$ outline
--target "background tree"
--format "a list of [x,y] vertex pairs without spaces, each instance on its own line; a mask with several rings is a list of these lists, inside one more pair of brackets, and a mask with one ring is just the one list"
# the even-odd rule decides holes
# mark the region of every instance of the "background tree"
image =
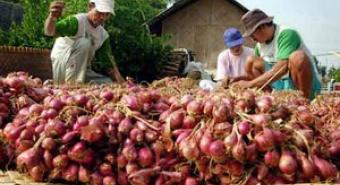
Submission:
[[335,68],[334,66],[330,68],[328,72],[328,76],[333,79],[335,79],[336,82],[340,82],[340,66],[339,68]]

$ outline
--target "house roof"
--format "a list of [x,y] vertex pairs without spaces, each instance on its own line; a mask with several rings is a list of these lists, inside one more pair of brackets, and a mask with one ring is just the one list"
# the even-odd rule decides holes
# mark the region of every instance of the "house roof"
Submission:
[[[163,20],[167,17],[173,14],[179,10],[185,7],[190,4],[195,2],[199,0],[179,0],[170,7],[167,9],[163,11],[155,17],[151,19],[148,23],[150,26],[158,22]],[[241,4],[235,0],[226,0],[240,8],[242,10],[246,12],[249,10]]]

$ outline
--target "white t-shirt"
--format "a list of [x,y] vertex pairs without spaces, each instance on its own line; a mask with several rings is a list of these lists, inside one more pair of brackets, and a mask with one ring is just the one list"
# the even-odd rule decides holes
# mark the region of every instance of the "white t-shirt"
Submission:
[[219,54],[217,62],[217,69],[216,80],[220,80],[226,77],[237,77],[242,76],[246,74],[245,69],[245,64],[247,57],[255,54],[253,49],[248,47],[243,46],[243,51],[241,55],[239,56],[235,56],[231,53],[229,49],[225,50]]

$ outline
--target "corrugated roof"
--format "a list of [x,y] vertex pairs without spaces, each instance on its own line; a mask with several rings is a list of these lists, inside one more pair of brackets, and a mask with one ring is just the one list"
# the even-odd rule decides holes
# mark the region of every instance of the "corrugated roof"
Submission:
[[[179,10],[190,4],[195,2],[199,0],[179,0],[170,7],[167,9],[163,11],[155,17],[149,21],[149,25],[151,26],[156,23],[163,20],[167,17],[173,14]],[[246,12],[249,10],[241,4],[235,0],[225,0],[228,1],[240,8],[242,10]]]

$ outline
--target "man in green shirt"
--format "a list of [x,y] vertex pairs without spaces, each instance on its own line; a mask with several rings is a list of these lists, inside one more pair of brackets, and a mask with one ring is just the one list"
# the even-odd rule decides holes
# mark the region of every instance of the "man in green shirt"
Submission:
[[58,37],[55,42],[51,53],[51,57],[53,70],[53,80],[55,84],[72,83],[109,83],[115,80],[119,83],[124,82],[124,81],[116,65],[111,51],[109,35],[102,25],[106,21],[109,19],[111,14],[114,14],[114,0],[90,0],[89,9],[88,13],[82,13],[70,16],[60,20],[59,19],[62,13],[64,6],[64,1],[55,1],[50,4],[50,12],[45,22],[45,34],[49,36],[56,36]]
[[244,34],[245,37],[250,37],[256,42],[255,55],[248,58],[246,64],[246,72],[251,81],[244,81],[236,82],[234,85],[245,88],[254,87],[263,87],[269,85],[275,90],[290,89],[296,89],[301,91],[306,98],[312,98],[321,91],[321,83],[314,60],[308,49],[305,45],[300,35],[296,30],[278,25],[273,23],[273,17],[269,17],[262,11],[258,9],[255,9],[248,12],[241,18],[246,30]]

